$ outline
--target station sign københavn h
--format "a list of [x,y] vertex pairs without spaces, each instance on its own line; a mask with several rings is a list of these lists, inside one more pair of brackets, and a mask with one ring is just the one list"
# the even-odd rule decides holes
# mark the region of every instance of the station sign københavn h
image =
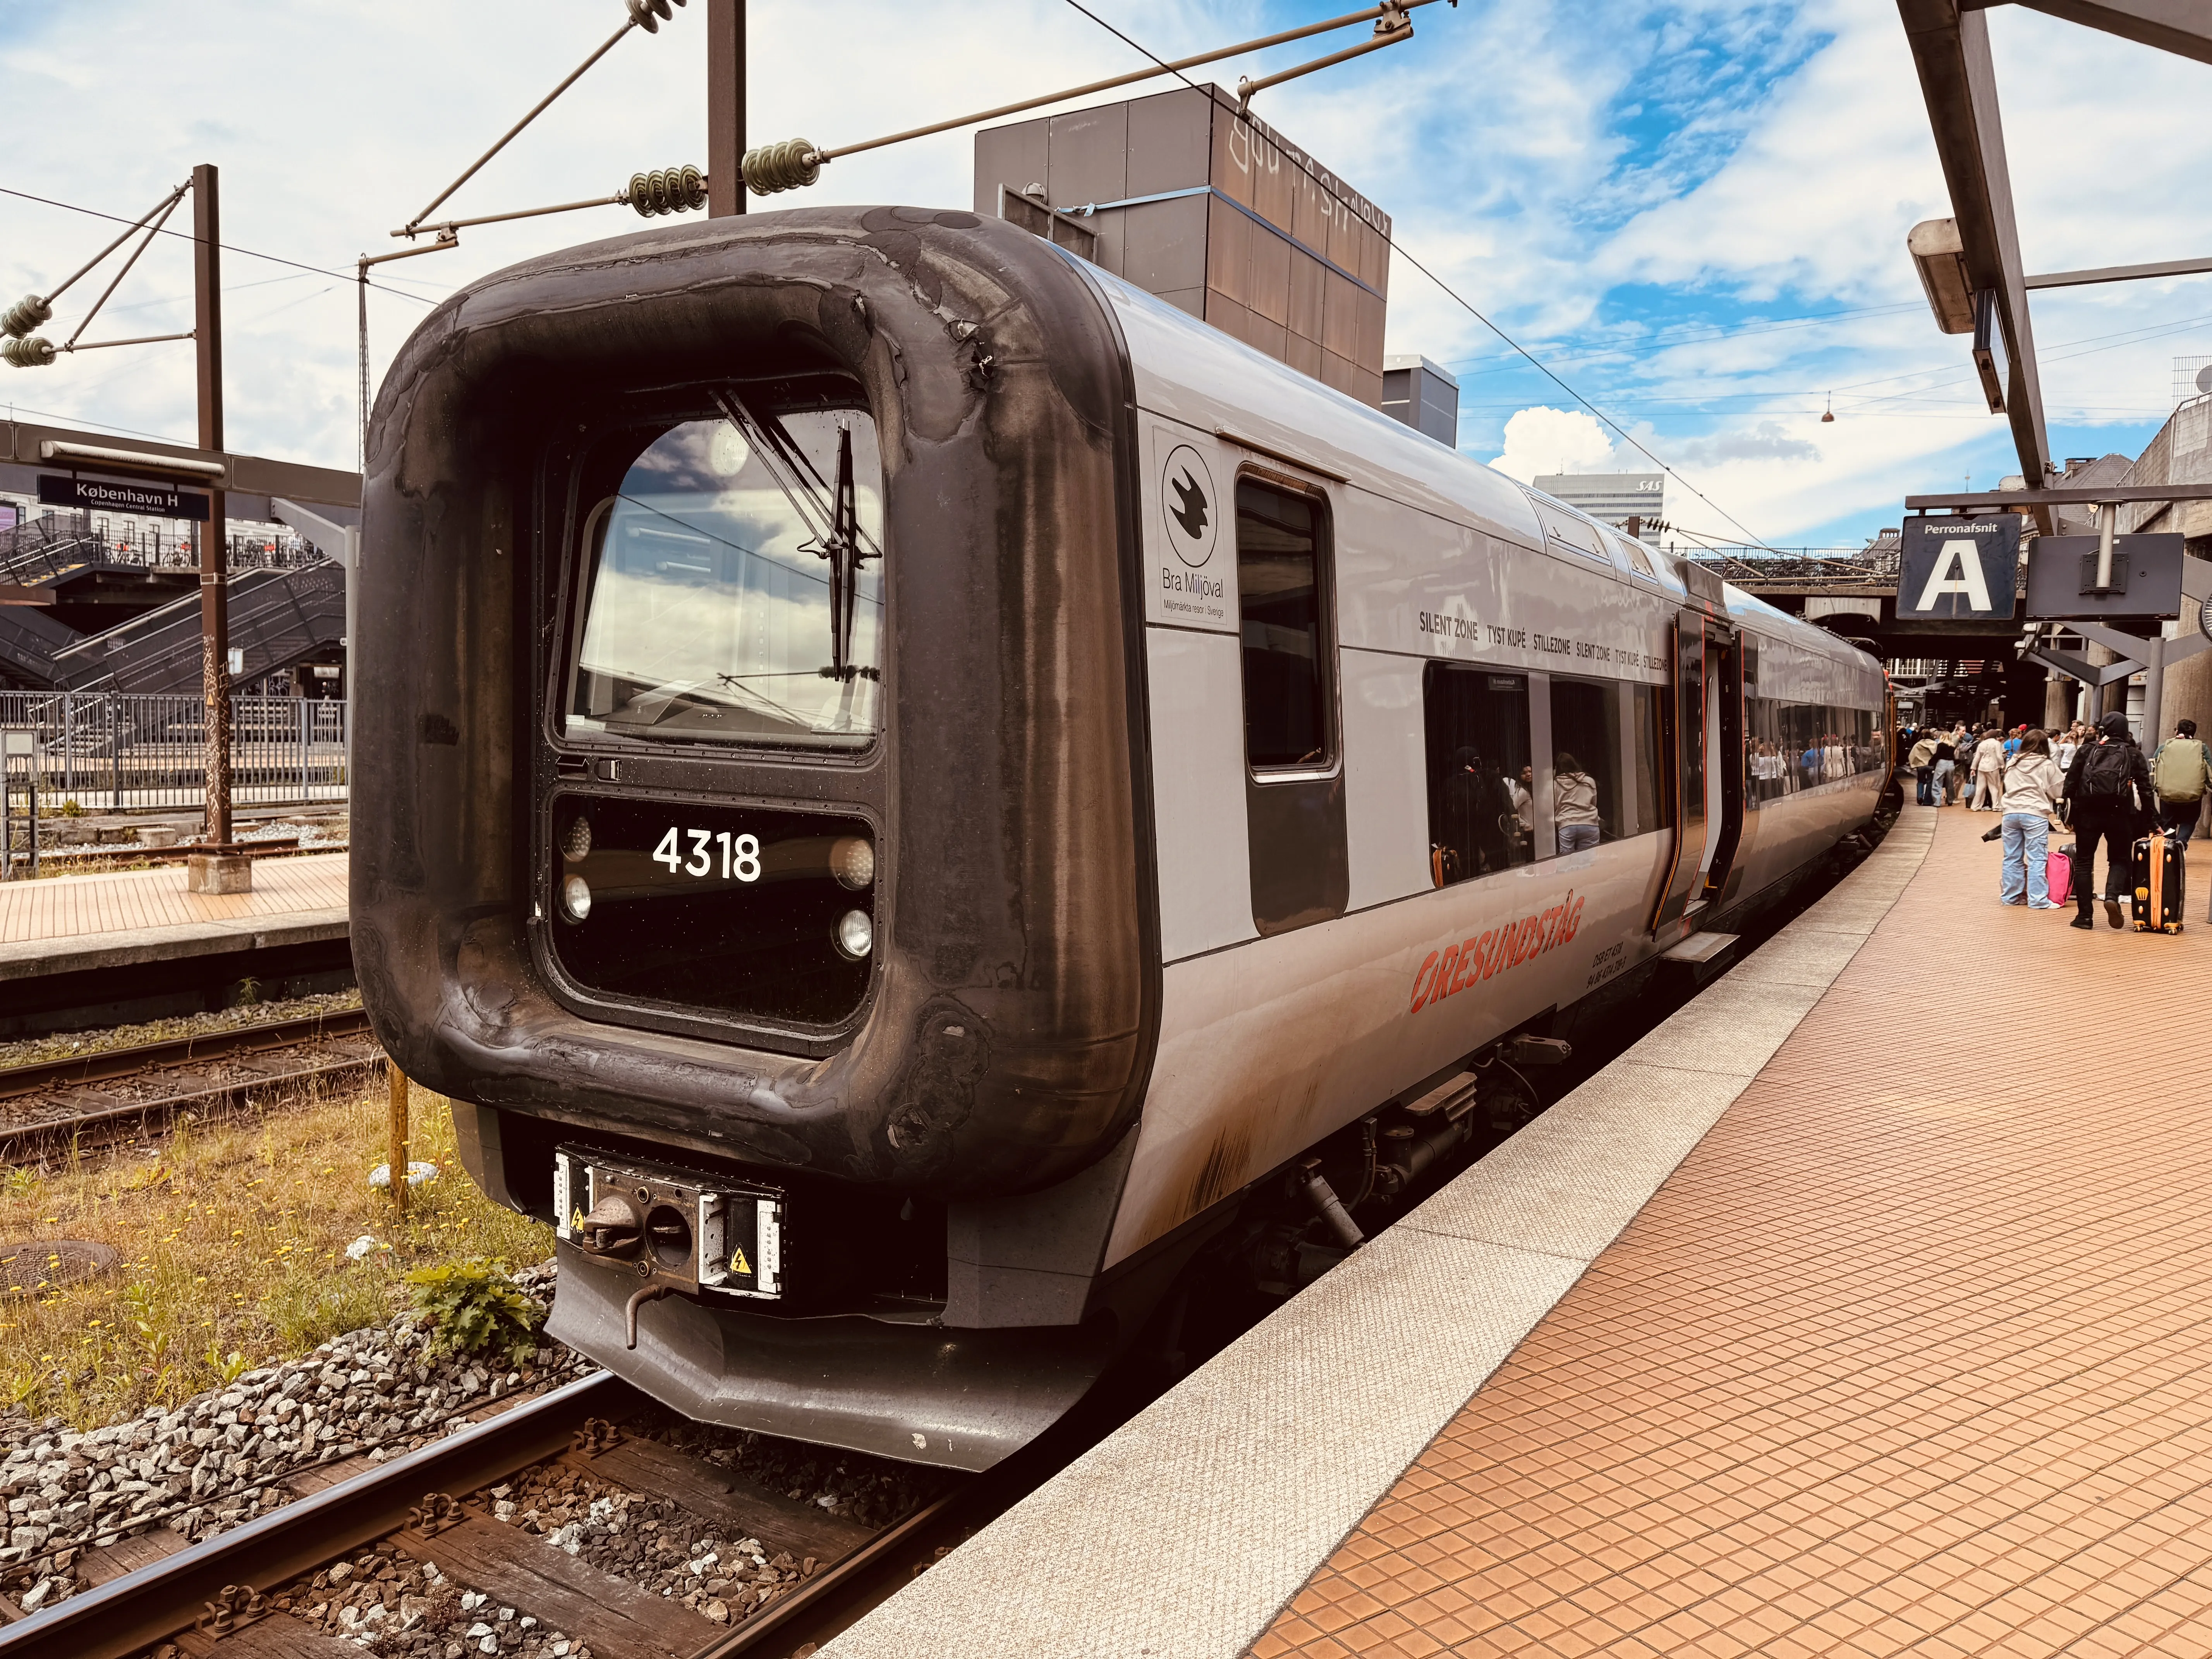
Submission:
[[209,519],[210,501],[206,494],[181,489],[175,485],[156,482],[123,482],[41,473],[38,480],[38,498],[43,505],[133,514],[204,523]]
[[1896,614],[1899,620],[2008,619],[2014,615],[2015,580],[2022,522],[2018,514],[1992,514],[1972,518],[1926,517],[1907,519],[1902,529]]

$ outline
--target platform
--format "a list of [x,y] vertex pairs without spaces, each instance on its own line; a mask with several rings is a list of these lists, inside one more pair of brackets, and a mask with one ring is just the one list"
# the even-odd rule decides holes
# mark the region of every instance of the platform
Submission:
[[[823,1659],[974,1651],[1142,1659],[1457,1655],[2105,1655],[2212,1652],[2212,1089],[2191,1012],[2212,988],[2212,927],[2170,937],[2069,928],[2068,915],[2001,907],[1986,816],[1911,808],[1877,852],[1838,888],[1641,1043],[822,1651]],[[2191,890],[2202,896],[2212,864],[2197,848]]]
[[0,981],[329,941],[347,936],[347,854],[333,853],[256,859],[253,891],[245,895],[207,896],[186,892],[186,871],[181,863],[150,870],[0,883]]

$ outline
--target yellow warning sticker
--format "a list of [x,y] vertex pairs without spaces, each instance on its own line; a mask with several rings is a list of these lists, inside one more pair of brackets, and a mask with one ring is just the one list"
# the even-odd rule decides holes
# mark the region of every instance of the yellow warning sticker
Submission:
[[572,1232],[581,1232],[585,1226],[585,1217],[580,1207],[574,1211],[568,1229]]
[[729,1266],[731,1273],[751,1277],[754,1271],[742,1249],[733,1249],[730,1258]]

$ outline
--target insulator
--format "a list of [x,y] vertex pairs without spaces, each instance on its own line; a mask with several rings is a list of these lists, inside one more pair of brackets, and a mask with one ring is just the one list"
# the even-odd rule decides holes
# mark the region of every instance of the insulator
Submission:
[[[659,21],[672,18],[672,0],[626,0],[626,9],[634,23],[649,33],[657,33]],[[672,0],[673,6],[681,7],[686,3],[686,0]]]
[[57,350],[51,342],[40,337],[10,337],[0,342],[0,358],[16,368],[29,368],[52,365],[56,359]]
[[822,160],[810,140],[796,138],[757,147],[746,152],[742,167],[745,187],[753,194],[763,196],[816,184],[820,175]]
[[28,295],[0,315],[0,332],[11,337],[22,337],[51,319],[53,309],[49,302],[37,295]]
[[696,210],[707,204],[706,178],[696,166],[686,166],[634,174],[625,191],[625,200],[643,217]]

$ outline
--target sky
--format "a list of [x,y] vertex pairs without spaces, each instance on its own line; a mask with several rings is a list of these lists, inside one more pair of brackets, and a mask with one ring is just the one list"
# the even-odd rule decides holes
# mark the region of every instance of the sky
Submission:
[[[1899,520],[1906,492],[1993,486],[2016,465],[2005,422],[1982,410],[1965,339],[1937,332],[1903,246],[1911,224],[1950,212],[1909,53],[1892,0],[1469,0],[1419,9],[1413,41],[1261,94],[1255,109],[1395,217],[1388,350],[1425,354],[1460,377],[1462,452],[1516,475],[1671,467],[1667,518],[1689,535],[1779,546],[1851,546]],[[121,228],[52,202],[136,218],[202,161],[220,167],[224,241],[224,264],[229,447],[340,467],[356,457],[356,257],[395,249],[398,227],[623,20],[619,0],[311,0],[186,7],[126,0],[91,7],[0,0],[0,301],[51,288]],[[2027,268],[2058,270],[2212,253],[2212,69],[2008,6],[1989,12]],[[751,0],[749,137],[842,144],[1139,66],[1141,58],[1067,0],[1000,0],[981,8],[926,0]],[[634,32],[441,211],[470,216],[612,192],[635,170],[705,161],[704,0],[647,35]],[[2037,294],[2033,311],[2054,454],[2136,453],[2169,412],[2174,359],[2212,356],[2212,275]],[[0,399],[31,419],[191,441],[194,428],[191,346],[179,343],[78,353],[39,371],[0,368]],[[468,230],[459,249],[380,267],[368,304],[373,374],[439,297],[512,261],[637,226],[624,208]],[[1085,0],[1146,48],[1175,58],[1337,14],[1308,0]],[[969,204],[972,129],[837,161],[804,200]],[[190,326],[188,244],[163,238],[118,289],[85,339],[169,332]],[[1347,33],[1197,70],[1231,86],[1360,38]],[[105,270],[65,295],[47,335],[65,339],[106,280]],[[1557,381],[1510,350],[1476,311],[1551,369]]]

